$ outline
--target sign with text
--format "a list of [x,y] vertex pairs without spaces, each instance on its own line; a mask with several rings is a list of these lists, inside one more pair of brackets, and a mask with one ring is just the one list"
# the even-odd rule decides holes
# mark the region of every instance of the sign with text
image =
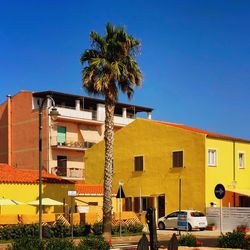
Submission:
[[74,191],[68,191],[68,196],[73,197],[77,195],[77,191],[73,190]]

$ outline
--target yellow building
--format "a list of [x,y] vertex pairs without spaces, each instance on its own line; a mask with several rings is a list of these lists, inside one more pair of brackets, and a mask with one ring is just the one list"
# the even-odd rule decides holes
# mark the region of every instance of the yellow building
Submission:
[[[100,185],[91,184],[93,185],[77,183],[75,186],[75,189],[77,193],[77,195],[75,198],[75,203],[77,207],[78,212],[83,214],[84,212],[84,221],[88,224],[93,224],[102,220],[103,197],[103,185],[98,184]],[[115,190],[113,190],[112,195],[112,203],[113,207],[112,211],[115,213],[119,212],[118,209],[118,199],[116,199],[116,194]]]
[[[43,171],[42,198],[49,198],[62,203],[62,205],[54,206],[55,205],[43,206],[43,222],[54,222],[59,215],[64,215],[68,220],[70,209],[73,209],[74,217],[74,223],[77,224],[84,222],[91,224],[102,220],[103,187],[103,185],[92,185],[81,183],[76,183],[72,181],[64,179],[52,174]],[[0,211],[0,225],[7,224],[13,224],[22,223],[27,224],[34,223],[38,223],[38,205],[30,205],[29,202],[38,200],[39,194],[38,171],[32,170],[24,170],[16,169],[6,164],[0,164],[0,200]],[[116,193],[114,190],[112,199],[113,205],[113,213],[118,212],[117,205]],[[13,205],[2,204],[7,201],[6,199],[14,201]],[[74,196],[69,196],[68,191],[73,191],[75,192]]]
[[[0,164],[0,197],[17,201],[24,203],[20,205],[16,205],[8,206],[4,205],[0,206],[0,214],[2,215],[13,214],[38,215],[38,206],[29,205],[26,203],[36,200],[38,200],[39,196],[38,171],[32,170],[22,170],[16,169],[6,164]],[[54,175],[48,173],[44,171],[42,177],[43,175],[43,184],[42,186],[43,198],[50,198],[56,200],[65,204],[64,206],[58,206],[44,207],[44,213],[62,213],[65,211],[66,204],[69,204],[70,200],[68,196],[68,190],[74,190],[75,186],[75,183],[71,181],[63,179]]]
[[[215,199],[214,190],[215,186],[219,183],[223,184],[228,191],[223,201],[224,206],[250,206],[250,198],[246,196],[250,194],[250,141],[201,130],[179,124],[155,121],[143,119],[136,119],[135,121],[115,133],[114,156],[114,164],[113,187],[118,189],[118,183],[123,181],[123,186],[126,196],[124,204],[124,210],[139,212],[145,211],[150,206],[155,206],[158,217],[177,209],[195,209],[203,211],[213,202],[219,205],[219,200]],[[102,141],[91,148],[86,154],[86,183],[103,183],[104,149],[104,142]]]

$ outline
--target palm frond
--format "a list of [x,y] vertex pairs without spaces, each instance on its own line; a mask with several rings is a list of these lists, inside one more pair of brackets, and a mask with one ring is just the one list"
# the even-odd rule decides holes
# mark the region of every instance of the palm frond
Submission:
[[88,50],[84,50],[86,51],[81,55],[80,59],[80,63],[83,65],[86,61],[88,61],[93,58],[101,58],[103,57],[101,53],[99,51],[92,49]]

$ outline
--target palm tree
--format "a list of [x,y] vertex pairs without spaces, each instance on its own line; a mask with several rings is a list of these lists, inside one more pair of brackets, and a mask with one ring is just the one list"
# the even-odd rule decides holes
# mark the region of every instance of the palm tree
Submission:
[[119,90],[127,94],[128,98],[131,99],[134,91],[134,87],[141,85],[142,79],[142,74],[134,57],[138,54],[140,46],[140,42],[132,36],[128,35],[125,31],[123,27],[116,27],[109,23],[107,23],[105,36],[101,36],[95,32],[90,32],[91,45],[91,49],[86,49],[81,56],[80,61],[83,66],[82,75],[82,81],[84,89],[90,94],[103,96],[105,99],[105,130],[104,134],[105,148],[104,179],[103,215],[103,235],[107,241],[111,238],[112,214],[112,166],[113,162],[114,124],[113,119],[115,106],[118,99]]

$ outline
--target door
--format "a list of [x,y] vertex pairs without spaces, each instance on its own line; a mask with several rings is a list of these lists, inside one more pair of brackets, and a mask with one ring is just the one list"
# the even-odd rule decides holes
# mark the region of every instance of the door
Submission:
[[158,196],[158,218],[165,216],[165,194],[163,195]]
[[170,214],[166,217],[166,223],[165,223],[167,228],[177,228],[178,212],[174,212]]
[[67,174],[67,156],[57,156],[57,170],[56,174],[59,176],[65,176],[66,178]]

